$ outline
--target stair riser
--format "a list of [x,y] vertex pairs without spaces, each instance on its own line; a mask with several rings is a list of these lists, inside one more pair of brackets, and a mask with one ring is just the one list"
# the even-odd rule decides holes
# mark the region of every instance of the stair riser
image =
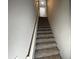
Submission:
[[40,28],[51,28],[49,27],[44,27],[40,26],[39,28],[38,26],[38,30]]
[[48,29],[52,29],[50,28],[38,28],[38,30],[41,29],[45,29],[43,30]]
[[37,37],[51,37],[55,35],[52,34],[40,34],[42,35],[37,35]]
[[61,59],[60,55],[58,54],[59,55],[54,55],[45,57],[35,58],[38,59]]
[[51,43],[57,43],[54,41],[42,41],[40,42],[36,42],[36,44],[40,44]]
[[41,31],[43,32],[37,32],[37,34],[52,34],[52,32],[45,32]]
[[39,29],[36,31],[51,31],[51,29]]
[[45,43],[50,42],[50,43],[54,41],[55,40],[51,40],[47,41],[36,41],[36,43]]
[[37,43],[40,42],[38,43],[43,42],[52,42],[56,40],[53,39],[37,39],[36,41]]
[[40,46],[41,45],[36,45],[36,50],[43,49],[52,48],[57,47],[57,44],[50,44],[52,45],[48,45],[44,46],[46,45]]
[[58,50],[57,52],[46,55],[45,56],[43,55],[40,56],[40,55],[34,57],[39,58],[48,57],[54,55],[58,55],[59,54]]
[[45,39],[56,38],[52,36],[51,36],[49,37],[38,37],[35,39]]
[[48,33],[53,31],[48,30],[50,31],[37,31],[37,33]]

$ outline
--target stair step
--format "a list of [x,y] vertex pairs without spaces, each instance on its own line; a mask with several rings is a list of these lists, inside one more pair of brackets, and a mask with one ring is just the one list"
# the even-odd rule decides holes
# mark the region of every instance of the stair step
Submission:
[[57,55],[47,56],[47,57],[35,58],[36,59],[61,59],[59,54]]
[[47,35],[45,36],[50,35],[55,35],[51,32],[52,33],[48,32],[50,33],[37,33],[37,36],[43,35]]
[[38,25],[49,25],[48,21],[39,21]]
[[52,48],[50,49],[38,50],[37,50],[35,54],[35,58],[48,57],[46,56],[58,55],[59,54],[59,50],[56,48]]
[[46,29],[42,28],[44,29],[39,29],[36,31],[51,31],[51,29],[49,28]]
[[45,24],[44,23],[42,24],[38,24],[38,26],[50,26],[49,23]]
[[37,37],[52,37],[54,35],[52,34],[38,34]]
[[37,31],[38,34],[42,33],[46,34],[44,33],[52,33],[52,31]]
[[42,25],[38,25],[38,27],[50,27],[50,25],[46,25],[40,24]]
[[56,47],[57,45],[58,44],[54,43],[49,42],[51,43],[46,43],[36,44],[36,50],[43,49]]
[[38,26],[38,28],[50,28],[50,26]]
[[38,30],[45,30],[50,29],[52,28],[38,28]]
[[37,43],[49,42],[52,42],[56,40],[51,38],[49,39],[37,39],[36,42]]
[[37,39],[42,39],[49,38],[47,39],[54,38],[55,38],[53,34],[51,33],[47,34],[41,33],[43,34],[38,34],[37,37]]
[[35,39],[45,39],[56,38],[52,36],[51,36],[49,37],[38,37]]
[[43,42],[36,42],[36,44],[45,44],[52,43],[56,43],[56,41],[45,41]]

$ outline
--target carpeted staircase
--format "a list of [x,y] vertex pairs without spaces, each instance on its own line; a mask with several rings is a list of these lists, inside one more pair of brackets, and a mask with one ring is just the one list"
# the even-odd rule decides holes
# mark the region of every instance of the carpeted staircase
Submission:
[[40,17],[38,23],[37,36],[36,40],[36,44],[35,48],[36,46],[35,50],[34,59],[61,59],[60,56],[59,51],[57,47],[57,46],[54,35],[53,34],[51,30],[50,26],[48,22],[48,18],[46,17]]

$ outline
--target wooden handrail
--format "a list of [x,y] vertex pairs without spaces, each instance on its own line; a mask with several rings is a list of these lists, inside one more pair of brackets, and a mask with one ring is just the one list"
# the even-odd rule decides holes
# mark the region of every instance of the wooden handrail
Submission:
[[31,40],[29,49],[28,53],[26,57],[28,57],[30,54],[32,43],[34,35],[35,29],[37,23],[38,17],[37,17],[35,21],[34,27]]

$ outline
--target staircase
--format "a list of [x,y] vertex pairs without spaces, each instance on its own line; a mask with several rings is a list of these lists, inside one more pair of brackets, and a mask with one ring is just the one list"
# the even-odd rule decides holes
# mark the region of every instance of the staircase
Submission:
[[35,50],[34,59],[61,59],[59,54],[59,50],[58,50],[57,46],[54,35],[53,34],[51,30],[50,26],[48,22],[48,18],[46,17],[40,17],[38,23],[37,36],[36,40],[36,44],[35,48],[36,46]]

